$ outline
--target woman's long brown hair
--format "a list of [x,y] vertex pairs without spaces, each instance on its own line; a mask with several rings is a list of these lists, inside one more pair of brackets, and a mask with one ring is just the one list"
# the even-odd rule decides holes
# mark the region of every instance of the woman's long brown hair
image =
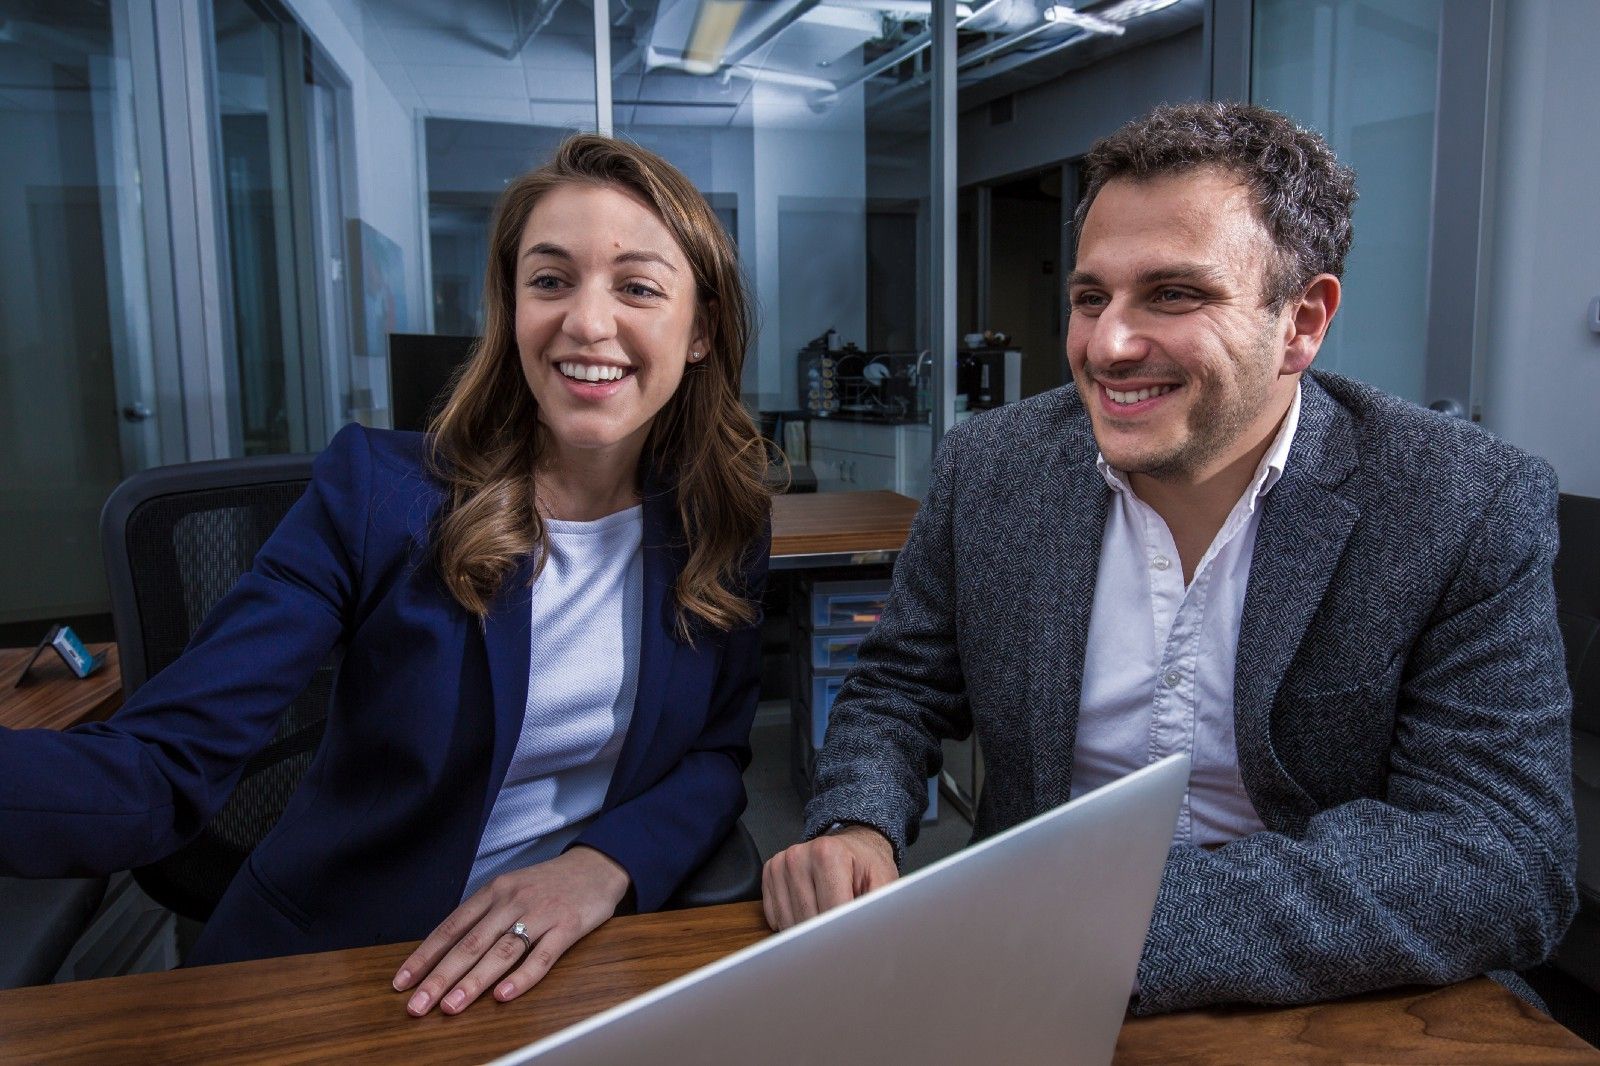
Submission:
[[502,195],[493,225],[484,293],[484,334],[431,427],[430,469],[446,488],[446,503],[435,529],[435,560],[450,595],[481,620],[505,581],[543,541],[543,523],[534,506],[533,482],[546,435],[521,367],[515,337],[516,256],[525,222],[538,201],[553,189],[572,184],[612,187],[642,199],[667,226],[692,267],[699,320],[710,346],[703,360],[690,364],[678,389],[652,423],[642,458],[660,482],[673,489],[689,556],[675,586],[679,635],[688,640],[694,620],[723,631],[754,620],[758,611],[742,581],[769,511],[769,494],[762,482],[767,452],[739,396],[743,359],[754,332],[750,306],[732,243],[702,196],[678,170],[655,154],[625,141],[585,134],[567,138],[550,162],[513,182]]

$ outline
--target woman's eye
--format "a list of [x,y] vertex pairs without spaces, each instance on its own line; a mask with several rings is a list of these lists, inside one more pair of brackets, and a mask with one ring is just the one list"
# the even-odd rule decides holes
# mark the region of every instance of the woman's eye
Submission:
[[561,285],[560,279],[552,275],[538,275],[528,281],[528,287],[535,290],[552,291]]
[[624,287],[624,292],[631,296],[644,299],[657,298],[662,295],[659,291],[650,286],[636,282],[629,282]]

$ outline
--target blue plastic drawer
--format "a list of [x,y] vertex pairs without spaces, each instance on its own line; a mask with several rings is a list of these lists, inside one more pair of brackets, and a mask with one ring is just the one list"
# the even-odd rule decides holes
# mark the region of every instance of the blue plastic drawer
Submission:
[[852,629],[868,629],[880,620],[889,594],[889,582],[881,579],[865,581],[816,582],[811,589],[811,624],[813,628]]
[[[831,708],[843,685],[846,676],[842,672],[834,675],[811,675],[809,704],[805,709],[809,718],[808,729],[813,752],[820,750],[823,744]],[[938,816],[938,776],[928,778],[928,805],[922,819],[925,823],[935,821]]]
[[814,748],[818,749],[822,747],[831,708],[841,689],[845,678],[842,673],[837,675],[817,675],[812,678],[810,703],[811,719],[811,737]]
[[856,632],[816,634],[811,637],[811,665],[818,669],[846,669],[856,663],[859,646],[867,634],[865,630]]

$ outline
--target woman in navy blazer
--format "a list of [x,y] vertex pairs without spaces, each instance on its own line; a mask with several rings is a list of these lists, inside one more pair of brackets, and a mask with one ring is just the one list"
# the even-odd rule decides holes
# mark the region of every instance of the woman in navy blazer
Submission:
[[[429,436],[346,426],[315,463],[312,483],[178,661],[144,685],[113,719],[68,730],[0,733],[0,872],[31,877],[97,873],[144,865],[178,848],[210,819],[288,705],[332,649],[343,648],[324,741],[279,822],[248,857],[185,961],[207,963],[426,938],[395,976],[413,1014],[461,1010],[485,991],[507,1000],[534,984],[565,949],[609,916],[630,891],[639,910],[656,909],[726,836],[746,802],[741,780],[758,688],[759,599],[766,572],[764,449],[737,396],[751,321],[732,246],[704,200],[670,164],[628,143],[582,135],[565,142],[552,162],[508,187],[495,222],[487,281],[485,336]],[[529,698],[532,597],[544,554],[546,522],[590,522],[635,507],[642,508],[636,697],[603,801],[559,856],[497,876],[467,894],[468,876],[518,743]]]

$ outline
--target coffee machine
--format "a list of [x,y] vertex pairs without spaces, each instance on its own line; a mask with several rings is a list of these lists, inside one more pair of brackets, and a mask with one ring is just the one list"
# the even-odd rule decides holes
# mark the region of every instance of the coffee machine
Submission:
[[985,410],[1021,400],[1021,354],[1020,349],[993,347],[976,347],[957,351],[957,393],[966,397],[968,409]]

